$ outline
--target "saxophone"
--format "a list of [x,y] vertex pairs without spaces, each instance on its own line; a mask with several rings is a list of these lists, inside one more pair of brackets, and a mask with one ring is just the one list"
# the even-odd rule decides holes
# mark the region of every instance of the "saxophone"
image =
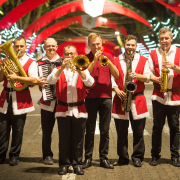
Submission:
[[133,96],[133,92],[136,91],[137,87],[137,85],[133,82],[132,81],[131,79],[130,81],[129,75],[132,71],[132,65],[133,55],[134,51],[132,50],[130,50],[130,57],[126,65],[127,70],[125,79],[125,83],[124,86],[123,91],[126,95],[123,101],[122,106],[122,111],[126,111],[126,112],[130,111],[132,96]]
[[[167,88],[168,74],[170,71],[166,68],[162,68],[161,73],[161,87],[160,92],[167,92]],[[164,47],[163,62],[162,63],[166,61],[167,61],[166,56],[166,44],[164,42],[163,46],[164,44]]]

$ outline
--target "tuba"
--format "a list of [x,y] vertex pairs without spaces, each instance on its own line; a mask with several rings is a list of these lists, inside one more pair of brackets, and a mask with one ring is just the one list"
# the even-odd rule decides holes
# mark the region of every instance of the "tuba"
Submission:
[[83,71],[88,68],[89,64],[89,60],[87,56],[83,55],[79,55],[72,61],[71,59],[69,65],[71,69],[72,72],[73,70],[73,72],[77,70],[82,71]]
[[132,97],[135,90],[136,92],[137,86],[134,82],[131,81],[133,80],[130,80],[129,75],[132,71],[132,64],[133,56],[132,56],[134,52],[133,50],[130,50],[130,58],[127,63],[126,66],[127,66],[127,70],[125,79],[125,83],[124,86],[123,91],[126,95],[123,101],[122,107],[122,111],[126,111],[126,112],[130,111]]
[[[168,74],[170,71],[166,68],[162,68],[161,73],[161,87],[160,92],[167,92],[167,88]],[[164,62],[167,61],[166,56],[166,45],[164,42],[163,46],[164,44],[164,49],[163,60]]]
[[[17,57],[19,56],[17,55],[16,55],[12,45],[13,38],[5,43],[1,45],[0,44],[0,49],[1,49],[4,51],[0,52],[0,54],[5,54],[7,58],[3,59],[5,60],[0,60],[0,68],[1,68],[3,72],[7,79],[8,74],[9,76],[10,74],[10,70],[14,72],[17,76],[20,76],[27,77],[27,75],[24,70],[19,61]],[[14,90],[17,91],[21,91],[27,88],[29,86],[26,84],[22,84],[24,85],[20,86],[20,82],[9,82]]]

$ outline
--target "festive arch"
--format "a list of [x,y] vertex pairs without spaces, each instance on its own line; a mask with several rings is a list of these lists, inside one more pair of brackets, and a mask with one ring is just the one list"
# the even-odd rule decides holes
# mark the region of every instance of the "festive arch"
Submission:
[[7,1],[8,0],[0,0],[0,5]]
[[[78,0],[64,5],[56,8],[56,9],[53,10],[40,17],[39,19],[35,21],[25,29],[23,35],[25,39],[28,39],[33,33],[38,31],[46,25],[50,23],[52,21],[56,19],[69,13],[71,13],[77,11],[83,11],[85,12],[83,1],[84,0]],[[110,1],[105,0],[105,1],[102,14],[113,13],[121,14],[132,18],[141,22],[150,27],[152,27],[151,26],[148,21],[143,18],[137,14],[130,10],[124,7],[123,6]]]
[[[63,56],[63,48],[67,45],[74,45],[77,49],[78,53],[81,52],[81,54],[85,54],[89,53],[90,50],[88,46],[87,37],[76,37],[78,38],[74,38],[69,41],[67,41],[63,43],[60,45],[59,46],[56,52],[61,56]],[[115,49],[115,48],[117,45],[112,42],[109,41],[105,39],[102,39],[103,43],[102,46],[102,50],[109,53],[113,56],[117,56],[121,54],[120,53],[119,50]]]
[[179,16],[180,16],[180,2],[179,2],[176,0],[175,1],[175,3],[173,4],[168,4],[165,2],[162,1],[164,0],[156,0],[157,2],[161,4],[170,9]]
[[[39,34],[32,42],[29,50],[29,54],[30,54],[35,51],[35,50],[39,43],[40,44],[47,38],[53,34],[69,26],[74,23],[77,23],[81,25],[85,25],[83,23],[83,16],[79,15],[81,16],[76,16],[66,19],[55,24],[51,26]],[[96,19],[95,27],[97,27],[103,25],[107,26],[108,27],[117,30],[115,31],[119,31],[126,36],[127,34],[127,32],[125,28],[121,26],[120,29],[117,27],[117,23],[108,19],[107,18],[105,23],[103,20],[102,22],[101,17],[93,18],[94,19]],[[91,18],[90,15],[89,18]]]
[[3,29],[11,27],[12,25],[25,15],[34,9],[48,1],[50,0],[26,0],[11,11],[0,21],[0,29]]

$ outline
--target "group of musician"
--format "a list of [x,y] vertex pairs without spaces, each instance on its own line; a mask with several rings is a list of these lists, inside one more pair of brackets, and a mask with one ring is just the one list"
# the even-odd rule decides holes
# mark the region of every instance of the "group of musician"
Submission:
[[[3,82],[3,90],[0,97],[0,164],[4,164],[8,150],[11,128],[12,130],[12,140],[9,153],[10,160],[9,165],[13,166],[18,165],[20,152],[22,144],[23,132],[27,113],[34,110],[29,88],[37,84],[42,92],[42,96],[38,103],[40,107],[41,111],[42,143],[42,155],[44,164],[49,165],[53,165],[53,153],[51,147],[51,138],[56,118],[57,119],[59,138],[59,166],[58,175],[66,175],[70,166],[72,166],[76,175],[84,175],[84,169],[91,166],[93,154],[95,129],[97,116],[99,116],[99,123],[100,137],[99,150],[100,166],[108,169],[112,169],[116,166],[129,165],[128,144],[128,130],[130,121],[133,133],[133,153],[131,157],[134,167],[141,167],[144,158],[145,148],[144,137],[143,137],[146,119],[149,115],[146,99],[144,95],[145,83],[152,81],[154,86],[152,97],[153,119],[152,144],[151,154],[152,158],[149,164],[156,167],[160,158],[161,148],[162,132],[166,117],[167,119],[170,131],[170,148],[172,165],[176,167],[180,167],[179,154],[179,140],[180,136],[179,129],[180,96],[180,48],[170,44],[173,39],[171,30],[165,26],[159,30],[159,40],[160,46],[151,52],[148,59],[135,52],[137,47],[137,37],[133,35],[127,35],[124,40],[125,53],[114,58],[108,53],[102,51],[102,40],[99,34],[95,33],[90,33],[88,37],[88,44],[91,50],[86,56],[89,60],[89,66],[83,71],[77,69],[74,71],[70,64],[78,55],[76,47],[72,45],[65,46],[63,50],[63,57],[59,57],[56,51],[58,47],[57,42],[54,38],[47,38],[44,43],[44,47],[46,54],[36,62],[34,61],[25,54],[26,46],[25,38],[19,37],[14,40],[14,49],[22,66],[28,77],[17,76],[14,72],[10,71],[9,75],[5,76],[1,68],[0,73],[0,82]],[[111,117],[114,118],[117,134],[117,153],[119,157],[117,161],[113,164],[108,160],[109,138],[109,133]],[[167,82],[167,92],[161,92],[162,78],[162,69],[166,67],[169,71]],[[10,82],[16,82],[16,81],[29,86],[21,91],[17,91],[12,88]],[[43,98],[43,90],[48,86],[54,93],[50,101]],[[40,69],[45,67],[48,63],[48,70],[46,73],[46,77],[40,76]],[[104,57],[108,59],[106,67],[100,64],[100,60]],[[112,90],[116,93],[112,101]],[[84,145],[84,162],[82,162],[83,156],[83,143]],[[130,85],[130,90],[125,88],[127,84]],[[132,86],[136,88],[131,91]],[[130,110],[126,109],[127,105]]]

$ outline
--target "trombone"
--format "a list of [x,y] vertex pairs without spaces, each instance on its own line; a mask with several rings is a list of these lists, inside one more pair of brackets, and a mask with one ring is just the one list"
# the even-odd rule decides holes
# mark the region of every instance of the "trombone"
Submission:
[[83,55],[78,55],[74,60],[70,60],[69,63],[69,67],[70,67],[72,72],[75,72],[76,70],[83,71],[88,68],[89,64],[89,60],[87,56]]

